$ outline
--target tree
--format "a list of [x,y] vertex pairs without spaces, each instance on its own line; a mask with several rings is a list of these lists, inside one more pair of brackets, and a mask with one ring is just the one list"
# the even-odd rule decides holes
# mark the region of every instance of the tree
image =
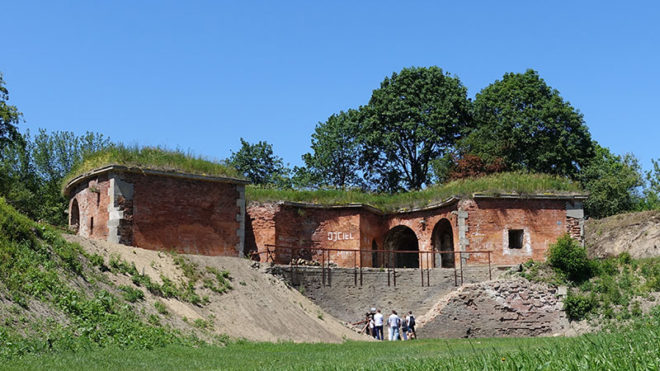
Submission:
[[66,225],[66,210],[67,201],[61,194],[62,179],[67,175],[74,165],[83,160],[86,154],[99,150],[111,145],[109,139],[100,134],[88,132],[82,136],[78,136],[71,132],[61,131],[49,133],[41,128],[34,138],[28,132],[20,139],[3,148],[0,165],[5,176],[0,187],[0,191],[14,207],[34,219],[43,220],[51,224],[58,225]]
[[419,189],[429,182],[429,166],[432,160],[442,156],[453,147],[456,141],[470,123],[470,103],[467,97],[467,91],[458,78],[445,73],[437,66],[425,68],[405,68],[399,73],[394,73],[382,82],[379,89],[374,90],[368,105],[364,108],[365,118],[359,138],[366,144],[362,162],[366,168],[365,177],[382,190],[393,191],[403,188],[412,189]]
[[5,86],[2,73],[0,73],[0,148],[4,147],[8,144],[20,140],[20,134],[19,134],[16,126],[19,122],[21,114],[15,106],[7,104],[9,97],[9,93]]
[[515,170],[524,170],[576,177],[581,167],[587,164],[594,153],[588,129],[584,123],[583,116],[561,97],[558,91],[549,87],[536,71],[530,69],[523,73],[508,73],[484,89],[476,95],[473,106],[473,115],[475,122],[475,128],[461,143],[461,152],[475,155],[489,162],[496,158],[501,158],[508,169]]
[[585,212],[589,216],[599,218],[608,216],[623,212],[630,211],[634,209],[639,197],[637,190],[643,183],[639,165],[637,160],[632,154],[627,154],[622,157],[612,154],[609,149],[594,143],[595,155],[587,166],[583,168],[578,177],[583,186],[590,194],[584,205]]
[[273,153],[272,145],[264,141],[260,141],[255,144],[251,144],[241,138],[241,147],[238,152],[232,152],[228,162],[248,178],[252,183],[260,185],[275,185],[281,187],[290,187],[290,181],[288,177],[290,171],[284,165],[282,159]]
[[644,208],[649,209],[656,209],[660,208],[660,159],[658,160],[652,159],[653,169],[646,172],[646,180],[648,184],[644,191],[645,198],[644,201]]
[[[356,110],[351,110],[331,115],[326,122],[317,124],[315,131],[312,135],[312,141],[311,148],[313,152],[302,156],[311,181],[321,185],[331,185],[339,188],[358,187],[363,185],[360,173],[361,168],[359,162],[363,146],[359,138],[360,112]],[[302,178],[300,171],[297,171],[298,178]]]

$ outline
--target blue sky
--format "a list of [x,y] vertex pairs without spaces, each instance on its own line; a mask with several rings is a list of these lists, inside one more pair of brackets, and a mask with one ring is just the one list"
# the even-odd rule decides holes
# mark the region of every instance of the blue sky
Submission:
[[470,97],[507,72],[522,72],[531,67],[583,114],[594,138],[618,154],[633,152],[648,170],[651,158],[660,158],[657,144],[660,139],[660,4],[652,2],[557,1],[409,2],[376,2],[130,1],[0,1],[3,34],[0,46],[0,68],[10,92],[10,101],[24,113],[23,128],[73,131],[80,134],[91,129],[128,144],[160,145],[187,150],[215,159],[225,158],[240,147],[240,136],[251,142],[265,140],[273,144],[275,152],[293,165],[301,164],[300,156],[309,150],[310,136],[316,124],[334,113],[365,104],[384,77],[405,67],[436,65],[459,77],[469,90]]

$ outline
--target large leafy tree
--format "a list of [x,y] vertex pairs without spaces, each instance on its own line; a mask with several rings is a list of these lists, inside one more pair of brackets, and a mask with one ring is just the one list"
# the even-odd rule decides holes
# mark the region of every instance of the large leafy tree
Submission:
[[583,186],[590,194],[584,206],[587,215],[598,218],[633,210],[639,201],[638,191],[643,182],[638,161],[633,155],[629,154],[622,156],[612,154],[610,150],[594,143],[595,154],[589,164],[582,169],[578,177]]
[[498,158],[504,161],[505,168],[518,169],[576,177],[581,167],[585,166],[593,155],[593,148],[589,132],[580,113],[561,97],[558,91],[549,87],[536,71],[530,69],[523,73],[508,73],[484,89],[476,95],[473,106],[473,115],[476,128],[461,142],[461,152],[475,155],[488,161]]
[[272,145],[264,141],[252,144],[241,138],[241,148],[236,152],[232,152],[228,162],[244,175],[253,183],[259,185],[273,185],[281,187],[290,187],[289,173],[289,169],[285,167],[282,159],[278,156],[274,155]]
[[[359,161],[363,146],[360,140],[360,112],[356,110],[350,110],[329,116],[326,122],[317,124],[315,131],[312,135],[312,141],[311,145],[312,153],[308,153],[303,156],[305,167],[309,174],[310,180],[318,185],[328,185],[340,188],[359,187],[363,185]],[[303,173],[299,172],[298,177]]]
[[21,114],[16,107],[7,103],[9,96],[8,90],[5,86],[2,73],[0,73],[0,147],[4,147],[8,144],[20,140],[20,134],[19,134],[16,126],[19,122]]
[[453,147],[456,141],[470,123],[470,103],[467,97],[467,90],[457,77],[451,76],[435,66],[426,68],[406,68],[383,81],[378,89],[374,90],[368,105],[364,109],[365,117],[360,134],[360,138],[366,146],[362,160],[366,170],[364,177],[382,190],[393,191],[403,188],[410,189],[419,189],[429,182],[431,161],[442,156]]

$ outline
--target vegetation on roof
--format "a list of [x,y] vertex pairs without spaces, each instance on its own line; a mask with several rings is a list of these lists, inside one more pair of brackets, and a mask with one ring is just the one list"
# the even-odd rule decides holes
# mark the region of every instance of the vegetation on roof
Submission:
[[227,177],[240,179],[244,179],[235,168],[222,162],[212,161],[200,156],[178,150],[174,150],[158,147],[145,147],[118,145],[114,145],[102,150],[87,155],[82,162],[73,167],[63,181],[63,187],[76,177],[97,168],[110,165],[118,165],[156,170],[194,174],[198,175]]
[[355,189],[349,190],[330,189],[312,190],[287,190],[254,186],[247,186],[246,191],[246,197],[249,202],[268,202],[285,201],[329,205],[366,204],[385,211],[404,210],[419,208],[439,203],[453,196],[466,197],[476,193],[491,195],[506,194],[513,194],[528,195],[533,194],[568,195],[582,192],[580,184],[569,179],[552,175],[520,173],[502,173],[476,178],[468,178],[454,181],[441,185],[437,185],[418,191],[390,194],[384,194],[370,193]]

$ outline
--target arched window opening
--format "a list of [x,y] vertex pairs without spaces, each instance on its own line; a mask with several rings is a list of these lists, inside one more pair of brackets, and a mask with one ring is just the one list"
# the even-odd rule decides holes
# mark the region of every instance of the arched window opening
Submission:
[[[406,226],[397,226],[388,231],[384,240],[384,246],[386,250],[399,251],[419,251],[418,240],[416,235],[413,230]],[[388,253],[388,267],[407,268],[419,268],[419,254],[410,252],[406,253],[403,252],[399,253]]]
[[455,264],[453,237],[453,232],[451,224],[448,219],[443,218],[436,224],[432,233],[432,240],[433,250],[439,252],[445,252],[438,254],[434,254],[434,261],[435,267],[454,268]]

